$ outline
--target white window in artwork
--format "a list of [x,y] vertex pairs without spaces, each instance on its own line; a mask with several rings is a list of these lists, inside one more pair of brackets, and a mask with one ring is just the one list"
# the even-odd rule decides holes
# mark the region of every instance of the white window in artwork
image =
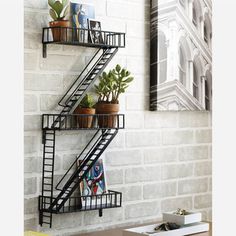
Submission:
[[205,83],[205,108],[206,110],[210,110],[210,102],[209,89],[208,82],[206,78]]
[[158,31],[158,84],[164,83],[166,81],[167,75],[167,47],[165,34],[161,31]]
[[206,74],[205,85],[205,109],[207,110],[211,110],[212,106],[212,76],[210,72],[208,70]]
[[206,23],[204,21],[204,40],[208,45],[208,32]]
[[210,48],[211,48],[211,44],[212,32],[212,26],[211,21],[208,15],[206,15],[204,22],[204,40],[209,47]]
[[198,27],[197,14],[195,6],[193,4],[193,16],[192,21],[195,26]]
[[182,84],[186,87],[186,74],[187,62],[186,57],[183,50],[182,46],[179,46],[179,79]]
[[193,95],[198,101],[199,99],[199,77],[196,65],[195,64],[194,62],[193,67]]

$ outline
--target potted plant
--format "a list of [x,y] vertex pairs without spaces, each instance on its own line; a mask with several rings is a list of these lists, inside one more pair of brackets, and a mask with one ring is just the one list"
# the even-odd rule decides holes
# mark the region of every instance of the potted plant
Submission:
[[79,116],[76,116],[76,119],[77,127],[82,128],[91,128],[92,126],[93,120],[93,116],[95,113],[95,108],[93,108],[95,104],[95,103],[94,99],[92,95],[86,94],[76,109],[75,108],[74,114],[79,114]]
[[53,40],[56,41],[66,41],[66,34],[67,30],[63,27],[69,27],[69,20],[65,20],[65,19],[68,14],[69,9],[68,0],[48,0],[48,5],[51,7],[49,11],[50,15],[53,20],[54,21],[49,22],[49,26],[52,27]]
[[116,124],[116,115],[119,111],[119,98],[120,94],[124,93],[133,79],[130,75],[131,74],[129,71],[117,64],[115,68],[109,71],[108,73],[104,72],[102,74],[99,78],[99,84],[95,86],[95,90],[98,96],[98,101],[95,106],[96,110],[96,114],[105,114],[103,115],[99,115],[98,119],[98,123],[100,127],[104,127],[114,128]]

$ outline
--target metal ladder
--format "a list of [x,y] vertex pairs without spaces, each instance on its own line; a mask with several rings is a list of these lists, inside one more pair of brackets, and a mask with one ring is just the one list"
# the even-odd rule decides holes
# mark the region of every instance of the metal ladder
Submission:
[[[45,209],[49,207],[52,204],[53,188],[54,164],[55,152],[55,130],[43,130],[43,160],[42,181],[42,191],[41,206]],[[40,225],[45,224],[52,225],[52,213],[48,212],[45,211],[40,209],[39,223]],[[47,203],[47,198],[44,197],[50,197],[50,201],[48,202]]]
[[[77,168],[67,181],[61,191],[55,199],[50,206],[49,210],[50,210],[56,213],[60,211],[60,210],[64,205],[65,203],[76,189],[78,188],[80,183],[104,151],[116,135],[118,133],[118,129],[104,129],[100,135],[98,137],[99,131],[97,131],[90,141],[88,145],[85,147],[88,147],[93,141],[93,144],[79,165],[76,165]],[[85,152],[86,148],[82,151],[82,152],[76,159],[76,160],[71,166],[63,177],[62,180],[68,172],[73,168],[84,152]]]
[[[104,70],[107,65],[118,51],[118,48],[107,48],[105,49],[98,49],[94,56],[93,57],[78,77],[77,79],[71,86],[59,102],[58,105],[62,106],[63,108],[60,114],[55,120],[52,125],[52,128],[60,128],[61,123],[65,120],[64,119],[63,115],[71,114],[83,98],[86,93],[93,84],[95,81],[101,74]],[[81,78],[84,73],[89,67],[91,67],[85,76],[84,76],[82,80]],[[94,62],[95,58],[101,51],[102,50],[102,53],[96,61]]]

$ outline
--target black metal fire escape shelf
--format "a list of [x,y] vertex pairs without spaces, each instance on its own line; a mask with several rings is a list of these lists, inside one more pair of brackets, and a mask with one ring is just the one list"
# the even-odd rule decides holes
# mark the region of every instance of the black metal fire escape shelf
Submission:
[[[52,214],[57,214],[81,211],[98,210],[101,217],[103,209],[121,207],[122,197],[122,192],[108,190],[108,193],[97,195],[81,196],[79,186],[87,174],[105,150],[116,135],[119,129],[124,129],[125,123],[124,114],[119,114],[109,115],[105,114],[83,115],[73,114],[73,112],[84,96],[117,52],[119,48],[125,47],[125,33],[101,31],[93,31],[85,29],[73,28],[55,28],[45,27],[43,30],[42,44],[43,42],[43,57],[47,56],[46,52],[47,44],[57,44],[82,46],[98,48],[94,55],[83,70],[58,103],[63,108],[59,114],[42,114],[42,127],[43,159],[42,182],[42,193],[39,197],[39,225],[48,224],[51,228],[52,224]],[[54,169],[56,136],[56,131],[61,131],[63,130],[93,130],[95,131],[92,137],[80,154],[76,156],[75,160],[54,188]],[[100,34],[100,41],[96,42],[92,41],[92,35],[96,32]],[[89,128],[85,125],[90,122]]]

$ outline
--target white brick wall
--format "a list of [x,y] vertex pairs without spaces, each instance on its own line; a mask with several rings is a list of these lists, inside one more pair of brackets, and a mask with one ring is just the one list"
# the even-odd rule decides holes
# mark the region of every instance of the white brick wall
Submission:
[[[57,101],[82,69],[85,63],[92,54],[93,50],[84,48],[53,45],[48,46],[48,58],[42,58],[41,27],[47,26],[48,18],[47,0],[25,1],[25,112],[25,229],[44,231],[54,236],[60,236],[73,235],[80,232],[85,232],[149,221],[161,217],[161,212],[175,210],[179,207],[201,211],[205,219],[211,219],[211,115],[207,112],[148,112],[149,75],[149,53],[148,49],[149,41],[149,0],[115,0],[89,1],[95,4],[97,17],[102,23],[103,30],[121,31],[126,32],[127,42],[127,47],[120,50],[108,68],[118,63],[128,68],[135,75],[135,80],[126,93],[120,98],[121,110],[126,116],[126,129],[120,131],[104,155],[108,188],[123,192],[123,208],[104,210],[104,217],[98,218],[98,211],[68,214],[55,215],[53,219],[53,229],[41,228],[38,224],[37,197],[40,193],[42,153],[41,134],[41,119],[40,115],[46,112],[54,112],[58,110]],[[70,163],[84,146],[91,132],[57,132],[56,143],[56,179],[62,175]]]

